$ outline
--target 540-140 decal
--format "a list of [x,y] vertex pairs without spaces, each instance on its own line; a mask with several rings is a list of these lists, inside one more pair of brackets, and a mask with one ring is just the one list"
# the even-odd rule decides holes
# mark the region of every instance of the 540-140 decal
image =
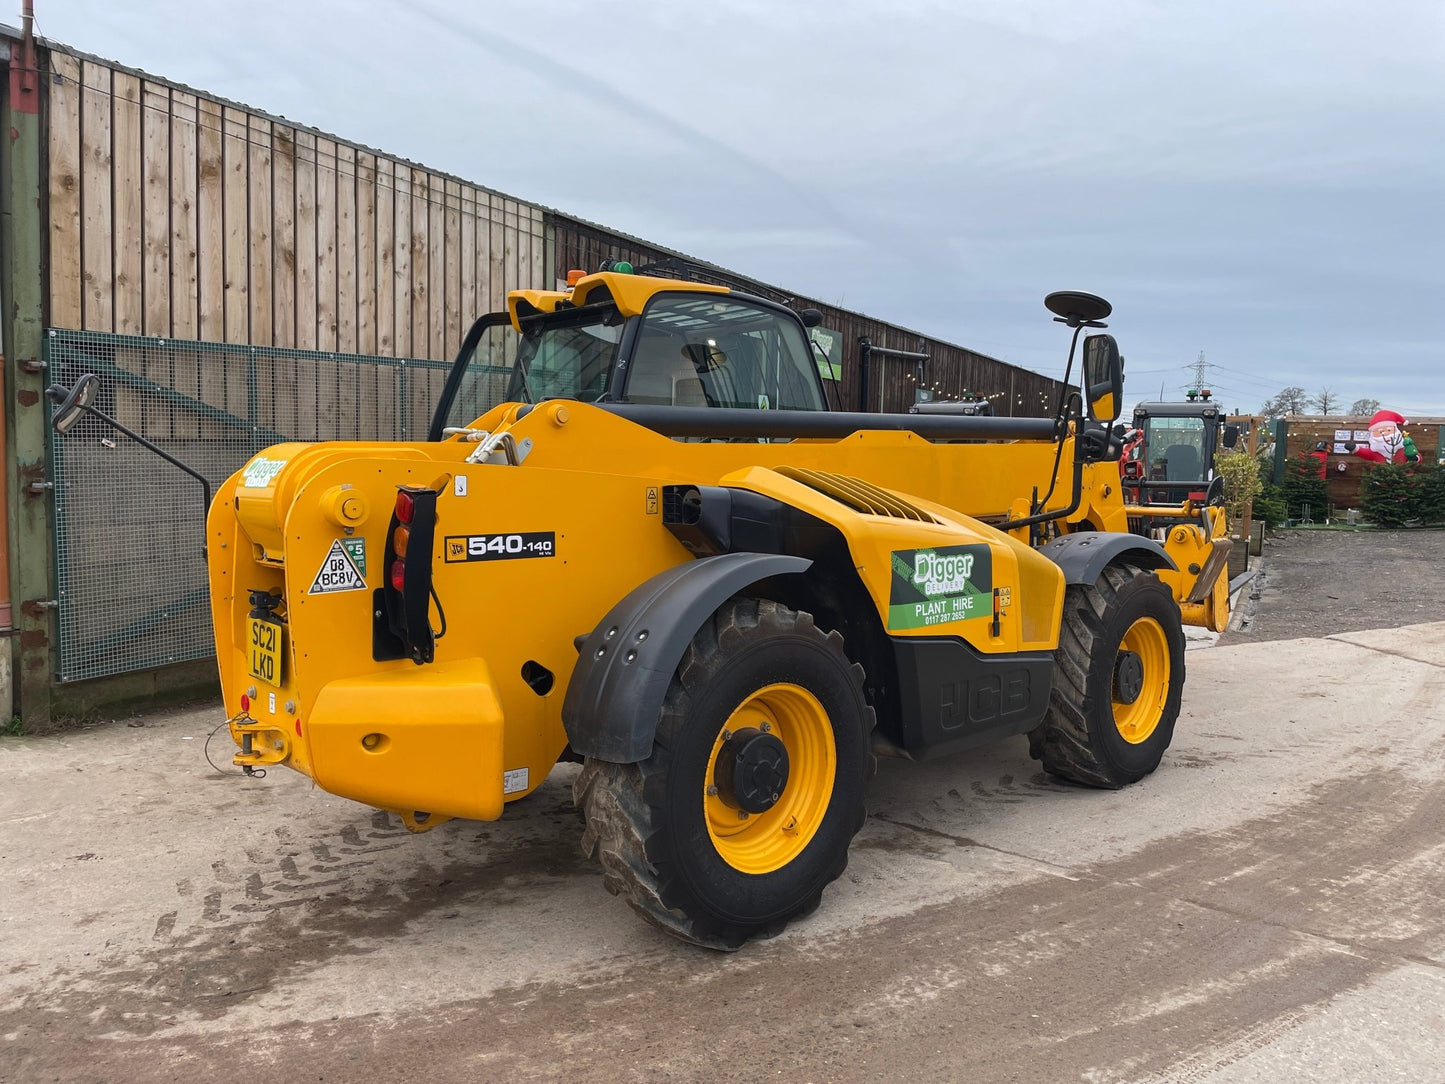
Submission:
[[553,557],[556,553],[555,532],[481,534],[466,536],[447,536],[444,540],[445,561],[449,563],[497,560]]

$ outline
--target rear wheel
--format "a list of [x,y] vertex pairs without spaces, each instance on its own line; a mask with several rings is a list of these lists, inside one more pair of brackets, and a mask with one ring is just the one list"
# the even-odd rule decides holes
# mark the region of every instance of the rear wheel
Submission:
[[1178,607],[1169,589],[1153,573],[1124,563],[1108,566],[1093,585],[1072,585],[1067,588],[1049,712],[1043,724],[1031,736],[1031,752],[1053,774],[1093,786],[1119,788],[1154,771],[1169,745],[1180,707],[1184,672],[1184,640]]
[[586,820],[583,848],[602,862],[605,885],[658,927],[696,944],[731,951],[750,937],[778,933],[790,920],[815,908],[824,887],[845,869],[849,844],[864,821],[864,784],[874,765],[868,742],[875,717],[863,694],[862,669],[847,659],[840,634],[816,629],[810,616],[767,600],[737,599],[725,604],[694,637],[666,695],[651,755],[642,763],[623,765],[589,759],[574,786],[574,797]]

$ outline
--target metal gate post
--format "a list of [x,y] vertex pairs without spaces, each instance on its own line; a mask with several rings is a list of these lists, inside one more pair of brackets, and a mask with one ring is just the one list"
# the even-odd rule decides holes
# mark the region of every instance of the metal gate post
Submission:
[[41,190],[41,125],[36,53],[32,45],[11,55],[0,108],[0,130],[5,140],[0,169],[0,290],[5,312],[3,345],[6,368],[6,466],[9,484],[8,526],[11,558],[11,592],[17,636],[13,638],[15,691],[23,724],[31,729],[48,725],[51,710],[53,582],[46,402],[44,398],[42,217],[47,205]]

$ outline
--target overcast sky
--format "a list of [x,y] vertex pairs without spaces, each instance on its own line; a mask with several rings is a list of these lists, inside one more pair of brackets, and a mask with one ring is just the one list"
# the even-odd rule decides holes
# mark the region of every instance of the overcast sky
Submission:
[[1367,398],[1412,415],[1445,413],[1445,3],[1335,0],[1080,3],[1068,0],[528,0],[433,0],[412,4],[188,0],[35,0],[40,32],[76,47],[284,116],[778,284],[1058,377],[1066,339],[1041,306],[1043,294],[1063,287],[1099,293],[1115,305],[1111,327],[1128,361],[1128,398],[1176,397],[1190,384],[1186,368],[1204,351],[1211,384],[1227,408],[1252,410],[1285,384]]

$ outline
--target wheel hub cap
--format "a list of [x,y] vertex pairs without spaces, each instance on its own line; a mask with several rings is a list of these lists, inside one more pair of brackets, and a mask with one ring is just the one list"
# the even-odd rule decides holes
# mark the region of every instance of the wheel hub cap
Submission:
[[1144,666],[1140,655],[1134,651],[1121,650],[1116,659],[1114,675],[1114,699],[1123,704],[1133,704],[1139,697],[1143,689],[1144,677]]
[[714,780],[720,798],[729,806],[750,814],[766,813],[780,798],[788,781],[789,763],[786,746],[775,736],[755,728],[746,728],[731,734],[717,755]]

